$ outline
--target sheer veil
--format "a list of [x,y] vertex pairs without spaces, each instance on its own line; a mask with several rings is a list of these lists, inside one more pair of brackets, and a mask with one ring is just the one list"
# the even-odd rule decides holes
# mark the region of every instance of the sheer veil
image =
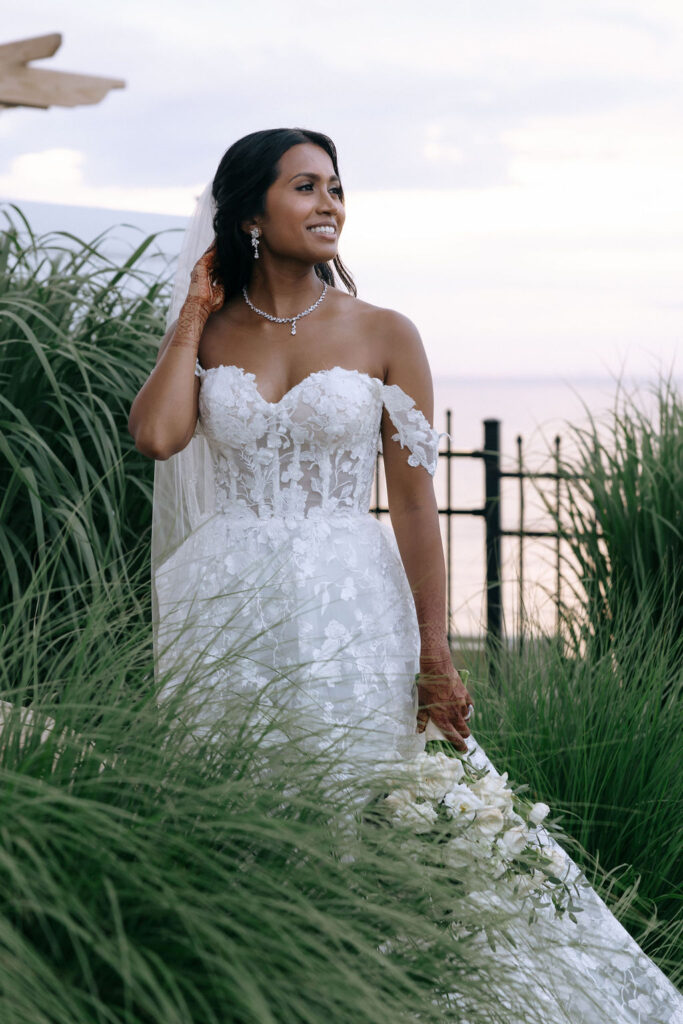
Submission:
[[[193,531],[215,511],[215,478],[208,444],[198,423],[193,437],[185,448],[168,459],[155,461],[153,499],[151,550],[152,610],[155,670],[158,674],[159,658],[159,587],[166,560],[178,550]],[[210,181],[200,196],[183,238],[167,316],[167,329],[176,320],[188,291],[191,272],[196,262],[214,239],[213,219],[215,208]]]

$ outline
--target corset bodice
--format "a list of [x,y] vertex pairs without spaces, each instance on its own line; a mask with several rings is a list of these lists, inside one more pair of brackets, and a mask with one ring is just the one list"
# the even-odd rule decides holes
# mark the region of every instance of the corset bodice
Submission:
[[258,391],[255,375],[229,364],[203,370],[197,361],[196,372],[201,381],[197,430],[205,434],[216,469],[216,511],[245,518],[300,517],[369,511],[377,451],[381,451],[380,423],[384,405],[397,431],[392,438],[408,450],[408,462],[423,466],[433,475],[436,467],[439,436],[403,389],[362,372],[336,367],[311,373],[275,403],[267,402]]

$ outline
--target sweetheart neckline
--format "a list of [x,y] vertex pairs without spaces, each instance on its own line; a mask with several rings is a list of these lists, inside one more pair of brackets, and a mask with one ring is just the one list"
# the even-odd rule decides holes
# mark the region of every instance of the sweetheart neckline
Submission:
[[235,364],[219,364],[213,367],[203,368],[197,359],[196,364],[203,374],[223,369],[231,369],[236,371],[242,376],[253,383],[255,393],[265,405],[275,408],[281,404],[291,394],[314,377],[339,371],[360,376],[365,378],[372,382],[377,382],[384,387],[384,382],[379,378],[357,369],[349,369],[338,365],[311,372],[290,388],[277,401],[272,402],[265,399],[259,390],[256,375]]

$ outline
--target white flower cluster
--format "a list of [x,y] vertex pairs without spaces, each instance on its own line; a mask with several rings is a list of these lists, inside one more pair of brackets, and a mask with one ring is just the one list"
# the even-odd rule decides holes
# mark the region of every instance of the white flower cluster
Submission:
[[489,889],[493,881],[505,875],[514,883],[515,892],[523,897],[536,893],[543,896],[564,883],[570,862],[563,850],[549,840],[545,829],[539,828],[551,809],[544,803],[526,804],[509,788],[507,772],[501,775],[492,768],[483,771],[474,767],[466,757],[438,752],[422,752],[411,762],[408,784],[385,797],[384,802],[395,824],[404,826],[419,834],[437,833],[442,844],[444,865],[453,870],[455,879],[463,884],[470,893]]

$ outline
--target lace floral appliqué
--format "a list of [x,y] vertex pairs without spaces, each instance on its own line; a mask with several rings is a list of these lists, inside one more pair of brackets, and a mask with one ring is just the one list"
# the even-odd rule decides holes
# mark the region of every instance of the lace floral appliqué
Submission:
[[[393,424],[398,430],[392,436],[392,440],[398,441],[402,448],[407,447],[410,452],[408,463],[412,466],[423,466],[432,476],[436,473],[440,437],[449,435],[439,433],[430,426],[425,416],[416,406],[414,400],[397,385],[383,385],[383,401]],[[382,452],[382,443],[380,435],[378,451]]]

